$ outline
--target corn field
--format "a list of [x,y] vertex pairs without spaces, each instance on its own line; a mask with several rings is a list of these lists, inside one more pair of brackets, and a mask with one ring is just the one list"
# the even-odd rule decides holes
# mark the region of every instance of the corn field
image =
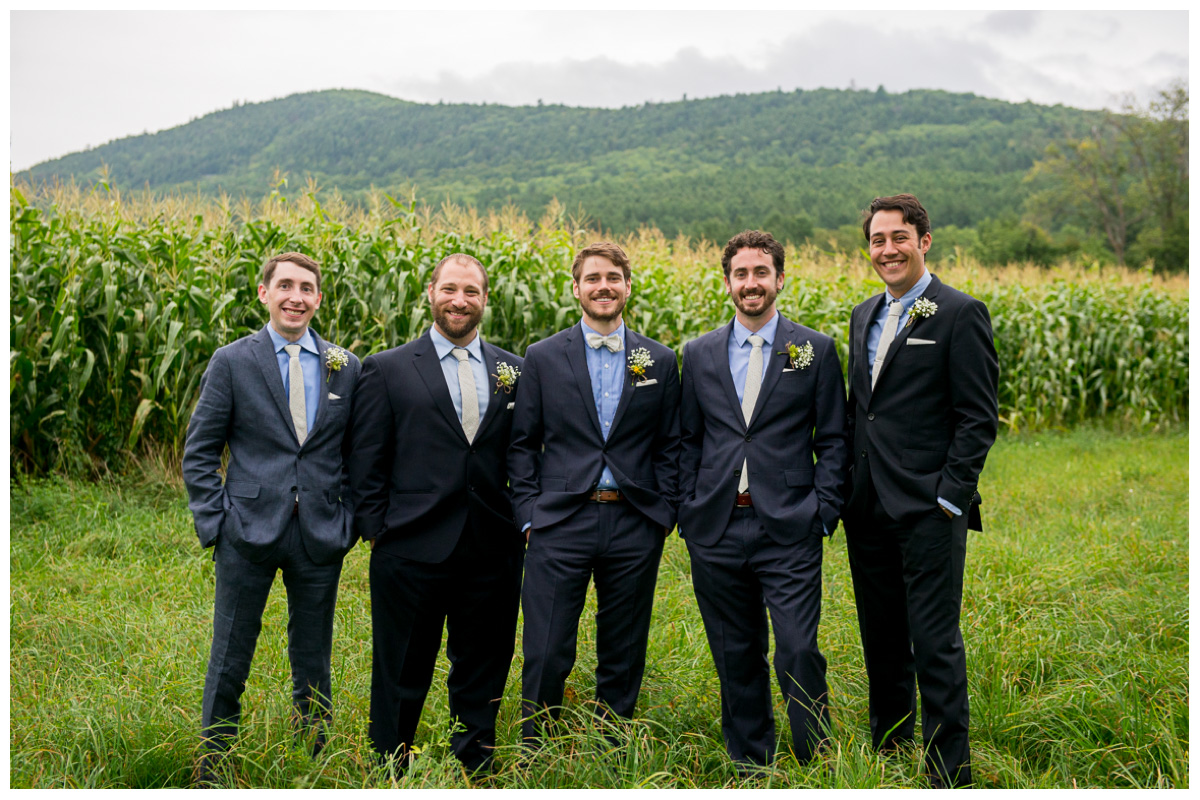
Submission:
[[[553,204],[536,224],[513,210],[484,214],[454,206],[430,208],[377,193],[360,209],[314,187],[291,202],[274,193],[258,202],[121,194],[102,184],[95,188],[14,186],[10,193],[10,457],[15,471],[84,474],[120,469],[130,455],[150,447],[179,452],[204,368],[214,349],[263,326],[267,315],[255,296],[261,264],[268,255],[292,249],[308,253],[322,263],[324,298],[313,325],[322,335],[362,356],[415,339],[430,322],[425,289],[435,262],[451,252],[469,252],[489,268],[490,294],[481,330],[486,339],[515,352],[580,319],[568,271],[575,248],[598,238]],[[987,270],[959,256],[953,265],[930,264],[943,280],[988,303],[1001,364],[1000,415],[1008,429],[1041,429],[1100,419],[1143,428],[1186,421],[1188,401],[1188,321],[1186,277],[1167,280],[1136,272],[1068,265],[1045,271],[1023,266]],[[644,230],[621,241],[632,257],[634,289],[626,317],[631,326],[681,352],[683,343],[729,320],[733,309],[722,289],[719,247]],[[805,246],[788,253],[787,281],[778,301],[783,314],[834,337],[846,362],[848,320],[853,306],[883,289],[863,255]]]

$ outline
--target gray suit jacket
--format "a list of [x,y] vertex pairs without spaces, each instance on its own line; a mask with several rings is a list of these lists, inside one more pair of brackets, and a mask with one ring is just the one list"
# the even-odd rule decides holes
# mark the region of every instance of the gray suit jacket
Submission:
[[[322,389],[315,421],[303,446],[298,443],[271,338],[266,328],[216,350],[202,378],[199,398],[189,422],[182,466],[195,526],[202,546],[210,547],[223,535],[245,559],[255,562],[265,559],[285,532],[295,507],[304,548],[315,563],[326,564],[342,557],[354,543],[346,468],[343,462],[343,438],[349,417],[353,393],[362,365],[348,350],[349,362],[338,371],[329,371],[325,357],[330,344],[313,331],[320,355]],[[230,453],[224,485],[218,471],[226,444]]]

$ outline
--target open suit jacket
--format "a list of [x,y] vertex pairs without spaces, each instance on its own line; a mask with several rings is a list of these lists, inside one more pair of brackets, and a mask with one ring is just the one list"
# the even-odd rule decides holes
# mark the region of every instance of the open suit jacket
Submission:
[[[356,395],[351,449],[347,457],[355,501],[355,532],[366,540],[379,538],[375,551],[396,553],[418,562],[441,563],[454,551],[472,509],[484,529],[504,531],[509,540],[495,543],[497,547],[520,545],[519,533],[513,524],[511,500],[504,466],[512,422],[514,395],[497,388],[491,377],[491,395],[473,442],[468,442],[457,414],[429,330],[413,342],[367,357]],[[523,359],[482,340],[482,351],[488,376],[496,376],[498,361],[520,368]]]
[[529,347],[517,393],[512,445],[509,454],[509,474],[513,492],[513,505],[518,529],[530,522],[536,531],[562,521],[582,506],[597,487],[606,464],[630,505],[667,530],[675,526],[679,448],[679,376],[675,354],[670,349],[626,328],[625,355],[641,347],[648,350],[654,363],[647,371],[647,382],[636,384],[628,372],[607,442],[602,435],[585,355],[586,344],[581,327],[577,324]]
[[[720,539],[730,519],[742,464],[748,465],[755,512],[774,541],[786,545],[836,527],[842,505],[841,491],[847,458],[844,382],[834,339],[780,316],[773,344],[764,357],[764,374],[756,406],[747,426],[731,375],[727,348],[733,322],[686,344],[684,351],[681,411],[682,430],[680,535],[696,544],[711,545]],[[785,352],[789,342],[799,347],[811,342],[814,357],[807,367],[793,369]]]
[[945,285],[934,275],[923,296],[938,306],[932,317],[914,319],[898,332],[886,355],[873,391],[866,350],[867,330],[885,300],[885,293],[868,299],[852,311],[850,332],[848,421],[854,447],[845,515],[846,519],[869,515],[868,487],[871,482],[886,513],[899,522],[936,510],[939,496],[969,515],[970,527],[981,530],[976,483],[998,429],[998,363],[988,311],[981,301]]
[[[303,445],[299,445],[271,336],[265,328],[215,351],[201,380],[199,398],[189,422],[182,466],[195,526],[202,546],[211,547],[221,535],[246,559],[256,563],[266,558],[285,532],[296,507],[301,541],[314,564],[329,564],[342,557],[353,544],[353,516],[342,455],[343,437],[349,417],[353,391],[361,368],[358,359],[347,351],[348,363],[335,372],[326,366],[326,353],[331,345],[313,331],[321,366],[319,404],[314,423]],[[231,453],[223,486],[218,471],[226,443]]]

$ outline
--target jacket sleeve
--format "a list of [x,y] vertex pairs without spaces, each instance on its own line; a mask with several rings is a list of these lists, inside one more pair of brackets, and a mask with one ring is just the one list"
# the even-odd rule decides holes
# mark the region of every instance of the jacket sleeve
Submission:
[[389,503],[389,491],[395,454],[395,421],[386,382],[377,356],[369,356],[364,361],[359,379],[355,387],[351,418],[345,441],[345,462],[347,466],[354,518],[354,533],[365,540],[375,539],[384,529]]
[[527,350],[520,378],[517,385],[512,428],[512,436],[507,458],[514,517],[518,530],[522,530],[531,522],[534,503],[540,491],[540,458],[543,442],[542,398],[537,364],[536,351]]
[[816,416],[813,437],[813,447],[816,458],[814,486],[820,506],[819,514],[826,532],[832,534],[836,526],[844,502],[843,491],[849,461],[850,445],[847,433],[847,421],[845,385],[835,342],[829,338],[817,365],[818,371],[815,401]]
[[680,414],[681,444],[679,484],[679,498],[681,504],[694,499],[696,480],[701,459],[704,436],[704,418],[695,389],[693,359],[696,358],[695,347],[689,344],[684,347],[681,383]]
[[671,508],[672,528],[678,511],[679,499],[679,460],[681,447],[680,434],[680,378],[675,353],[669,349],[663,359],[666,363],[666,368],[662,370],[664,386],[662,413],[655,435],[652,452],[652,462],[658,488],[661,495]]
[[967,509],[974,492],[988,452],[996,437],[998,429],[998,363],[988,311],[981,301],[971,298],[956,317],[949,348],[949,388],[953,431],[936,493],[963,511]]
[[224,490],[219,472],[222,457],[232,425],[233,407],[232,377],[227,350],[221,348],[214,353],[201,379],[199,397],[188,424],[182,463],[182,472],[196,531],[202,547],[212,546],[218,537],[224,517]]

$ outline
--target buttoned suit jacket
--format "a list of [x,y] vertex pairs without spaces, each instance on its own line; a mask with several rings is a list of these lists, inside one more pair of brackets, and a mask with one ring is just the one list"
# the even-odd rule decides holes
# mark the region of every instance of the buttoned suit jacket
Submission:
[[645,382],[637,382],[627,369],[607,442],[602,435],[584,349],[588,346],[578,323],[527,348],[524,371],[518,386],[512,440],[508,461],[514,511],[518,529],[530,522],[535,530],[561,522],[581,507],[597,487],[606,464],[631,506],[664,528],[673,528],[676,520],[679,442],[679,372],[674,351],[626,327],[625,355],[644,347],[654,362],[647,370]]
[[[343,458],[344,434],[361,365],[355,356],[345,350],[349,362],[334,372],[326,365],[326,354],[331,345],[312,330],[318,350],[321,374],[317,413],[303,445],[298,441],[272,338],[267,327],[216,350],[201,379],[199,397],[188,424],[182,467],[195,527],[202,546],[211,547],[219,537],[225,537],[243,557],[254,563],[265,559],[285,533],[295,508],[304,549],[315,564],[327,564],[341,558],[353,544],[352,513]],[[230,454],[223,485],[218,471],[226,444]]]
[[[834,339],[780,315],[771,350],[764,353],[763,380],[750,421],[747,425],[731,374],[727,347],[734,321],[689,343],[684,347],[681,411],[682,430],[680,536],[700,545],[712,544],[720,539],[730,519],[743,462],[747,465],[755,512],[774,541],[788,545],[806,536],[834,530],[840,514],[848,445],[845,424],[845,386]],[[801,347],[811,342],[814,357],[808,367],[792,368],[786,353],[788,343]]]
[[871,482],[887,515],[900,522],[937,509],[939,496],[969,515],[970,527],[980,530],[978,479],[998,428],[998,363],[988,311],[983,302],[944,284],[934,275],[922,296],[938,306],[933,316],[915,319],[898,332],[886,354],[873,391],[866,345],[868,328],[886,299],[882,293],[858,305],[852,312],[850,330],[848,423],[853,447],[845,516],[848,522],[871,514],[868,487]]
[[374,550],[428,563],[440,563],[452,554],[470,515],[486,533],[482,546],[519,547],[521,539],[513,521],[506,463],[512,425],[514,394],[496,385],[497,365],[500,361],[520,369],[523,359],[483,340],[480,345],[489,382],[489,401],[473,440],[468,442],[457,414],[429,329],[413,342],[366,357],[355,399],[348,458],[357,534],[365,539],[378,539]]

